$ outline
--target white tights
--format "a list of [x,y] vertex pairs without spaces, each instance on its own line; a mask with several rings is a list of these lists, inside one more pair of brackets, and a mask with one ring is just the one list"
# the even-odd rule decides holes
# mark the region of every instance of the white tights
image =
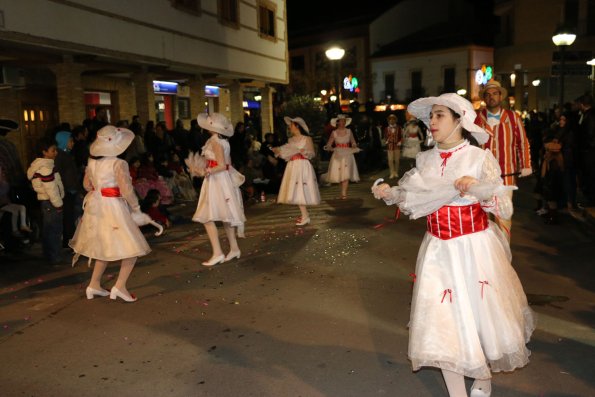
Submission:
[[[449,393],[449,397],[468,397],[467,393],[464,380],[464,376],[462,375],[448,370],[442,369],[442,373]],[[481,389],[489,395],[491,392],[491,379],[479,380],[481,379],[476,379],[473,384],[472,389]]]

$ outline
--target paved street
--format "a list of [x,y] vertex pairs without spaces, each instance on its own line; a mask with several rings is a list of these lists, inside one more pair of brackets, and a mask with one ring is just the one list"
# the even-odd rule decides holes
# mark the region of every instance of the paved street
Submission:
[[[349,200],[339,200],[339,186],[321,188],[323,203],[311,211],[312,224],[300,230],[293,225],[299,209],[268,201],[247,207],[246,239],[240,240],[242,258],[207,269],[199,264],[210,256],[210,248],[202,225],[191,223],[176,226],[161,237],[149,239],[154,252],[139,261],[128,286],[140,299],[134,305],[99,297],[89,302],[83,295],[90,272],[82,259],[76,267],[46,268],[37,261],[39,244],[17,258],[10,254],[0,255],[0,367],[0,396],[76,397],[197,396],[336,396],[447,396],[439,370],[428,369],[413,373],[406,357],[411,278],[426,221],[393,220],[394,208],[373,199],[368,190],[377,175],[368,175],[360,184],[351,185]],[[594,227],[563,214],[561,225],[547,226],[532,212],[531,183],[526,180],[517,194],[512,240],[513,262],[534,310],[538,313],[538,328],[528,347],[533,351],[529,366],[512,374],[495,374],[493,397],[548,397],[595,396]],[[109,267],[107,287],[112,286],[117,267]],[[189,217],[196,203],[175,210]]]

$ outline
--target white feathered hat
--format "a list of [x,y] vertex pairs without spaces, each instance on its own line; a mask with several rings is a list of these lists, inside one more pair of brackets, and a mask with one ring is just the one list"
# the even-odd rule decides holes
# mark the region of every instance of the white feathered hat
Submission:
[[309,133],[309,129],[305,121],[300,117],[290,118],[292,117],[286,116],[285,115],[284,120],[287,125],[289,125],[293,122],[298,124],[299,125],[308,133]]
[[338,120],[345,120],[345,126],[351,125],[350,124],[352,120],[351,118],[344,114],[340,114],[336,117],[331,119],[330,123],[334,128],[336,125]]
[[202,113],[197,116],[197,121],[200,127],[207,130],[212,131],[225,136],[229,137],[233,136],[234,132],[233,126],[228,118],[222,114],[218,113],[214,113],[210,114]]
[[461,116],[461,127],[470,132],[480,145],[486,143],[489,138],[489,134],[482,128],[475,124],[476,113],[472,105],[469,101],[457,94],[453,93],[446,93],[436,97],[428,97],[418,99],[409,104],[407,111],[414,116],[419,119],[429,128],[430,126],[430,113],[433,105],[440,105],[445,106],[452,110],[456,113]]
[[121,128],[110,125],[106,125],[97,132],[96,138],[89,148],[91,155],[96,157],[103,156],[110,156],[114,157],[123,153],[128,147],[133,140],[135,136],[133,132],[125,128]]

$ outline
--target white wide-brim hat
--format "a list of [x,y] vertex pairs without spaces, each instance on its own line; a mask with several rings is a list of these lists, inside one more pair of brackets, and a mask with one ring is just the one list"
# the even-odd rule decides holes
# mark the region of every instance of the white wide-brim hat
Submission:
[[472,105],[469,101],[457,94],[453,93],[447,93],[436,97],[428,97],[418,99],[409,104],[407,111],[420,120],[429,128],[430,126],[430,114],[433,105],[440,105],[445,106],[452,110],[456,113],[461,116],[461,127],[470,132],[480,145],[486,143],[490,136],[484,129],[475,124],[476,113]]
[[352,120],[351,118],[344,114],[339,114],[336,118],[332,118],[330,122],[333,127],[335,127],[337,123],[337,121],[342,119],[345,120],[346,120],[345,126],[351,125],[350,124]]
[[96,138],[89,148],[91,155],[96,157],[105,156],[117,156],[123,153],[128,147],[133,140],[135,136],[133,132],[125,128],[119,128],[112,125],[106,125],[97,132]]
[[293,122],[298,124],[308,133],[309,133],[309,129],[305,121],[300,117],[290,118],[292,117],[286,116],[285,115],[284,120],[287,125],[289,125]]
[[228,118],[222,114],[218,113],[206,114],[207,113],[202,113],[197,116],[197,121],[200,127],[209,131],[212,131],[225,136],[229,137],[233,136],[234,132],[233,126]]

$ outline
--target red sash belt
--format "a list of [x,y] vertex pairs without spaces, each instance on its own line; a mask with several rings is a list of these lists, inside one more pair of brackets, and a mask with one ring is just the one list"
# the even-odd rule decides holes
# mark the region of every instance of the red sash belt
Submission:
[[101,191],[101,195],[104,197],[121,197],[121,195],[119,187],[110,187],[106,188],[102,188]]
[[[207,160],[207,168],[213,168],[217,166],[218,164],[219,163],[215,160]],[[226,170],[230,169],[229,168],[229,164],[226,165]]]
[[427,229],[429,233],[441,239],[446,240],[473,233],[485,230],[488,226],[488,217],[481,207],[479,203],[466,206],[444,206],[437,211],[427,216]]
[[350,146],[350,144],[346,143],[337,143],[334,145],[338,148],[349,148]]
[[297,154],[293,155],[290,159],[290,161],[297,160],[306,160],[306,156],[305,158],[302,154]]

